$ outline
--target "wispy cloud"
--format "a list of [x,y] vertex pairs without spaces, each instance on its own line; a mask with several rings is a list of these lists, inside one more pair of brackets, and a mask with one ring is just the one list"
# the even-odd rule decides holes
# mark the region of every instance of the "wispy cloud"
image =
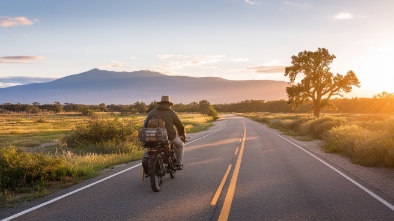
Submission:
[[160,54],[162,55],[157,55],[158,58],[163,59],[171,60],[170,62],[178,64],[182,66],[199,66],[211,63],[215,63],[220,61],[226,56],[220,55],[196,55],[188,56],[184,55],[180,55]]
[[160,54],[155,56],[158,57],[160,59],[179,59],[188,58],[188,56],[182,55],[165,54],[164,54]]
[[100,69],[113,70],[127,70],[131,68],[134,68],[134,66],[127,62],[121,61],[111,61],[108,63],[104,64],[100,66]]
[[34,83],[40,83],[49,82],[55,80],[56,80],[56,78],[52,78],[34,77],[28,77],[19,76],[15,77],[1,77],[0,80],[0,88],[8,87],[12,86],[29,84]]
[[24,64],[29,62],[32,61],[38,60],[42,60],[45,58],[41,56],[6,56],[4,57],[0,57],[0,63],[20,63]]
[[341,12],[333,16],[334,19],[343,20],[353,19],[354,17],[351,13],[345,12]]
[[253,70],[257,73],[269,74],[276,73],[284,73],[285,69],[286,66],[267,66],[263,65],[265,66],[259,66],[248,68],[249,70]]
[[288,6],[290,6],[300,8],[305,8],[309,6],[309,4],[307,3],[291,2],[289,1],[285,1],[284,0],[283,5]]
[[14,17],[4,16],[0,16],[0,27],[6,27],[4,28],[19,26],[26,26],[34,24],[34,22],[24,17]]
[[249,0],[243,0],[248,4],[253,5],[257,5],[262,4],[260,2]]
[[218,69],[214,64],[222,61],[227,56],[221,55],[179,55],[165,54],[161,54],[156,56],[160,59],[164,60],[168,63],[153,68],[154,71],[156,71],[167,74],[179,74],[174,71],[185,69],[188,68],[213,69]]
[[251,59],[247,58],[231,58],[230,61],[237,62],[243,62],[248,61]]

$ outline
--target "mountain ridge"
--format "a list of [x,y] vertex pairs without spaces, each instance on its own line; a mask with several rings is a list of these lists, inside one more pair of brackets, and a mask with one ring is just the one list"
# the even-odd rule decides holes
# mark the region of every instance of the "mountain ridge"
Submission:
[[162,95],[170,95],[174,103],[186,103],[197,102],[204,99],[214,103],[228,103],[237,102],[245,100],[278,100],[287,98],[286,89],[287,83],[283,81],[263,80],[228,80],[216,77],[206,77],[172,76],[166,75],[156,72],[145,70],[130,72],[118,72],[93,69],[88,71],[77,74],[71,75],[48,82],[14,86],[6,88],[0,88],[0,103],[24,103],[26,104],[35,102],[44,103],[48,103],[59,102],[64,103],[97,104],[101,103],[112,104],[129,104],[139,101],[147,103],[159,100]]

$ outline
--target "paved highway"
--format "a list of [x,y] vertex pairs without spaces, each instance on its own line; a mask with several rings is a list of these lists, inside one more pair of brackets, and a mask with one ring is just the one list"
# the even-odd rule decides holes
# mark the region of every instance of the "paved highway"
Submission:
[[169,220],[303,220],[394,220],[394,200],[385,196],[362,182],[344,173],[263,125],[241,117],[232,116],[225,119],[212,130],[193,137],[185,148],[185,166],[183,171],[178,171],[172,180],[168,174],[163,178],[162,190],[158,193],[152,192],[148,178],[142,183],[140,162],[134,162],[92,179],[38,200],[24,204],[16,208],[0,211],[0,219],[9,220]]

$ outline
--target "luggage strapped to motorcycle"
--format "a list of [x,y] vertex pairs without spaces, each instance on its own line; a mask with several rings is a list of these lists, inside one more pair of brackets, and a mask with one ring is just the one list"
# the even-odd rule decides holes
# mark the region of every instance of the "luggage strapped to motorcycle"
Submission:
[[153,118],[149,120],[146,129],[145,127],[141,128],[139,132],[138,137],[140,141],[146,144],[152,143],[163,143],[168,142],[168,135],[167,131],[165,127],[165,122],[163,119],[159,118]]

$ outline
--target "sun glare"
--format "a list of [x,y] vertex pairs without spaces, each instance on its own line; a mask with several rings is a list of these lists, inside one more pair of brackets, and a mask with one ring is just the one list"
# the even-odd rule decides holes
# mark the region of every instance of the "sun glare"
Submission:
[[375,92],[375,94],[385,91],[390,93],[394,92],[393,82],[394,80],[392,75],[394,64],[393,66],[394,56],[393,54],[394,50],[393,48],[378,48],[368,57],[367,61],[362,66],[361,73],[356,73],[359,75],[359,79],[361,83],[361,88],[368,89]]

